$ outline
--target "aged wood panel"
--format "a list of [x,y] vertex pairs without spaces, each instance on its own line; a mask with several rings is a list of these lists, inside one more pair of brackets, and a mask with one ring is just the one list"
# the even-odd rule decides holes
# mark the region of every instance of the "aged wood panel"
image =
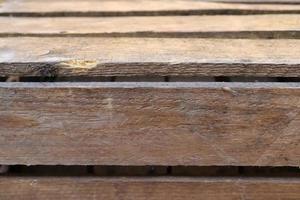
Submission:
[[199,166],[203,165],[292,166],[300,166],[300,136],[298,131],[300,124],[299,108],[300,104],[300,83],[240,83],[116,83],[101,83],[0,83],[0,164],[27,164],[102,165],[186,165]]
[[300,15],[244,15],[240,16],[232,15],[222,16],[175,16],[153,17],[107,17],[103,18],[85,17],[80,18],[76,17],[42,18],[38,18],[18,17],[14,18],[8,17],[0,17],[0,36],[53,36],[57,35],[62,36],[74,36],[78,35],[83,36],[125,36],[144,37],[148,36],[155,37],[220,37],[240,38],[242,37],[255,38],[268,38],[272,37],[279,38],[300,38],[300,32],[298,32],[300,25]]
[[[226,3],[224,2],[231,3],[239,3],[256,4],[300,4],[300,1],[298,0],[208,0],[206,1],[213,2],[217,2]],[[204,1],[206,0],[202,0]]]
[[262,4],[225,3],[190,0],[164,0],[160,1],[154,0],[141,0],[137,1],[123,0],[97,1],[93,0],[84,1],[74,0],[68,0],[62,1],[58,0],[54,0],[50,3],[46,1],[34,0],[20,1],[2,0],[0,3],[0,15],[5,16],[13,15],[44,16],[110,16],[143,15],[161,15],[192,14],[242,14],[275,13],[300,13],[300,5],[290,5],[286,4],[280,5],[266,3]]
[[63,199],[81,200],[90,199],[125,200],[133,199],[137,200],[144,199],[155,200],[159,199],[172,200],[181,200],[185,199],[196,200],[202,199],[209,200],[215,200],[219,199],[230,200],[246,199],[253,200],[278,199],[298,200],[300,197],[300,183],[299,179],[287,178],[288,179],[264,178],[167,178],[83,178],[57,178],[19,177],[0,177],[0,196],[1,200],[19,199],[26,200],[35,200],[42,199],[46,200]]
[[93,76],[183,76],[283,76],[298,77],[300,73],[299,62],[300,64],[300,40],[261,40],[241,39],[237,40],[223,39],[175,38],[111,38],[77,37],[66,38],[60,37],[43,38],[33,37],[12,37],[8,38],[0,38],[0,76],[82,76],[86,75]]

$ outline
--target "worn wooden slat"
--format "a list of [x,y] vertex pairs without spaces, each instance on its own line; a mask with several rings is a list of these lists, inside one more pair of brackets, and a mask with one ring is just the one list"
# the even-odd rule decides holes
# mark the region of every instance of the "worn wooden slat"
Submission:
[[284,178],[215,178],[123,178],[63,178],[13,177],[0,177],[0,196],[1,200],[7,200],[11,199],[34,200],[42,199],[46,200],[63,199],[81,200],[90,199],[125,200],[134,199],[138,200],[143,199],[155,200],[159,199],[174,200],[190,199],[191,200],[202,199],[213,200],[222,199],[226,200],[239,199],[259,200],[272,199],[281,199],[298,200],[300,197],[300,179]]
[[[300,4],[300,1],[298,0],[208,0],[206,1],[213,2],[217,2],[226,3],[224,2],[231,3],[238,3],[255,4]],[[205,1],[207,0],[202,0]]]
[[[300,1],[298,0],[208,0],[206,1],[213,2],[219,2],[226,3],[224,2],[231,3],[239,3],[256,4],[300,4]],[[207,0],[203,0],[205,1]]]
[[199,166],[203,165],[290,166],[300,166],[300,137],[299,133],[300,121],[299,109],[300,103],[300,83],[240,83],[104,83],[0,83],[0,164],[21,164],[108,165],[186,165]]
[[69,38],[59,37],[42,38],[36,37],[11,37],[7,38],[0,38],[0,76],[82,76],[86,75],[91,76],[200,76],[280,76],[300,77],[300,40],[263,40],[241,39],[237,40],[225,39],[173,38],[115,38],[73,37]]
[[2,0],[0,4],[0,15],[5,16],[17,15],[20,16],[119,16],[142,15],[161,15],[192,14],[242,14],[275,13],[300,13],[300,5],[290,5],[286,4],[282,5],[273,5],[268,3],[262,4],[225,3],[221,3],[193,0],[164,0],[160,1],[154,0],[141,0],[137,1],[123,0],[115,0],[103,1],[89,0],[85,1],[73,0],[68,0],[62,1],[58,0],[48,1],[34,0],[24,1]]
[[79,35],[84,36],[136,36],[143,37],[147,36],[164,37],[228,37],[235,38],[246,37],[257,38],[261,37],[268,38],[272,37],[291,38],[300,38],[300,32],[298,32],[300,25],[300,15],[262,15],[222,16],[175,16],[153,17],[107,17],[103,18],[85,17],[81,18],[75,17],[45,18],[38,18],[18,17],[14,18],[8,17],[0,17],[0,36],[73,36]]

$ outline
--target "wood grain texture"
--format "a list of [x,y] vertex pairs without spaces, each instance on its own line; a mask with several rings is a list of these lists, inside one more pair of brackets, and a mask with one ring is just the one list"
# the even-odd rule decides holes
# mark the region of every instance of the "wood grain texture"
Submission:
[[192,0],[164,0],[160,1],[154,0],[141,0],[137,1],[123,0],[108,0],[103,1],[89,0],[85,1],[75,0],[67,0],[63,1],[57,0],[49,1],[33,0],[20,1],[14,0],[2,0],[0,4],[0,15],[5,16],[83,16],[118,16],[151,15],[176,15],[213,14],[241,14],[286,13],[300,13],[300,5],[279,5],[266,3],[264,4],[225,3],[212,2]]
[[19,199],[26,200],[36,200],[40,199],[49,200],[59,199],[74,200],[102,199],[113,200],[140,200],[144,199],[155,200],[161,199],[170,200],[181,200],[185,199],[196,200],[202,199],[209,200],[215,200],[219,199],[230,200],[246,199],[253,200],[278,199],[298,200],[300,197],[300,183],[299,179],[251,178],[162,178],[47,178],[29,177],[25,178],[19,177],[0,177],[0,196],[1,200]]
[[[255,4],[300,4],[300,1],[298,0],[208,0],[206,1],[213,2],[219,2],[226,3],[224,2],[231,3],[238,3]],[[202,0],[205,1],[207,0]]]
[[69,17],[39,18],[17,17],[16,18],[0,17],[0,36],[4,37],[7,36],[77,36],[127,36],[144,37],[148,36],[157,37],[221,37],[239,38],[243,37],[254,38],[279,38],[300,38],[300,32],[298,32],[300,25],[300,15],[245,15],[239,16],[233,15],[222,16],[175,16],[153,17],[107,17],[103,18],[85,17]]
[[174,83],[0,83],[0,164],[46,164],[81,165],[189,165],[193,166],[210,165],[265,166],[300,166],[300,136],[298,131],[300,124],[299,108],[300,104],[300,87],[298,83],[292,84],[276,83]]
[[0,76],[7,76],[124,76],[232,76],[283,76],[298,77],[300,73],[300,40],[256,40],[246,39],[232,40],[228,39],[168,38],[115,38],[73,37],[69,38],[57,37],[46,38],[30,37],[13,37],[11,38],[0,38]]

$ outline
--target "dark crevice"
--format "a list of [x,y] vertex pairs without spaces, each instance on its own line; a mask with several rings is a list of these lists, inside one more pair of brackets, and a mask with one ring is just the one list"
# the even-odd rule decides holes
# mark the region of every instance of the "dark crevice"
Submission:
[[53,82],[57,81],[56,77],[20,77],[20,82]]
[[277,80],[279,82],[300,82],[300,77],[278,77]]
[[153,166],[151,166],[148,173],[150,175],[154,175],[156,171],[155,167]]
[[86,167],[87,173],[88,174],[94,174],[95,173],[94,166],[88,166]]
[[165,174],[169,175],[172,175],[172,166],[168,166],[167,169],[167,173]]
[[55,81],[58,82],[112,82],[112,77],[108,77],[94,76],[80,76],[76,77],[56,77]]
[[[47,76],[43,77],[39,76],[31,76],[19,77],[18,82],[300,82],[300,77],[256,77],[230,76],[220,76],[216,77],[206,76],[154,76],[149,76],[67,76],[62,77],[56,76]],[[8,77],[0,77],[0,82],[7,82]]]
[[238,169],[238,173],[241,175],[245,174],[245,168],[243,166],[239,166]]
[[57,12],[0,12],[0,16],[13,17],[120,17],[141,16],[179,16],[202,15],[241,15],[276,14],[300,14],[300,9],[288,10],[273,10],[265,9],[267,10],[260,9],[262,10],[252,9],[207,9],[203,10],[195,9],[193,10],[172,10],[150,11],[141,10],[139,11],[107,11],[109,12],[101,11],[91,11],[83,12],[79,11]]
[[295,30],[295,31],[290,30],[286,31],[279,31],[273,30],[275,31],[228,31],[222,32],[224,31],[216,32],[153,32],[149,31],[141,32],[135,32],[113,33],[115,32],[109,33],[0,33],[0,37],[48,37],[46,38],[53,37],[107,37],[111,38],[114,37],[118,38],[123,37],[132,38],[136,38],[140,37],[145,38],[207,38],[230,39],[300,39],[300,31]]
[[219,77],[215,77],[215,81],[218,82],[230,82],[230,77],[220,76]]
[[169,82],[170,80],[171,79],[167,76],[164,77],[164,82]]
[[62,166],[58,165],[56,166],[40,165],[34,166],[14,165],[9,167],[9,169],[6,173],[2,173],[2,175],[17,176],[171,176],[185,176],[208,177],[206,176],[215,177],[221,176],[264,177],[300,177],[300,167],[265,167],[243,166],[205,166],[201,167],[193,166]]

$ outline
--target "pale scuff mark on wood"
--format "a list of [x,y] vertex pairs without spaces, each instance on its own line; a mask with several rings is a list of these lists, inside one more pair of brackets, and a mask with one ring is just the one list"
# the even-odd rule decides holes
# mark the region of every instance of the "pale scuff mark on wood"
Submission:
[[7,78],[6,82],[19,82],[20,81],[20,77],[18,76],[11,76]]
[[105,107],[110,110],[113,109],[113,98],[107,98],[103,100],[103,101],[106,106]]
[[0,62],[8,62],[12,61],[15,57],[15,53],[14,50],[9,48],[4,45],[1,45],[0,43]]
[[223,87],[222,90],[231,94],[235,96],[236,94],[237,96],[238,92],[229,87]]
[[78,69],[84,69],[88,70],[93,68],[97,66],[98,62],[97,61],[85,60],[71,60],[63,62],[62,62],[59,64],[67,68]]

